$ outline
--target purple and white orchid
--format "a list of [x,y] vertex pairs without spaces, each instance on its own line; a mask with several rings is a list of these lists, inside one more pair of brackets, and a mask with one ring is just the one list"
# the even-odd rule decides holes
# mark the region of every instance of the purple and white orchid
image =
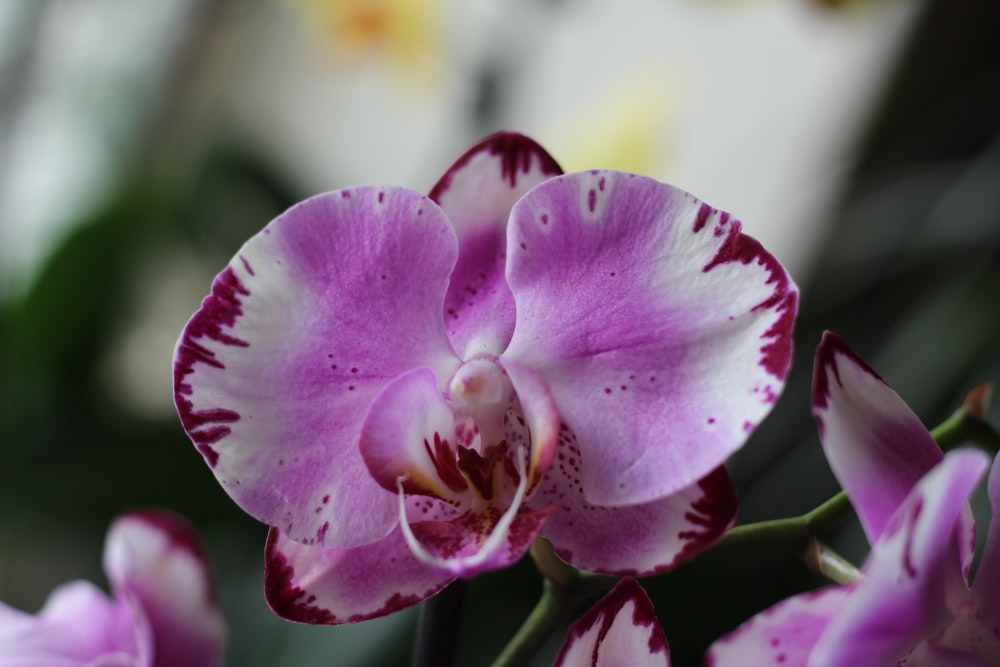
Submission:
[[967,583],[975,545],[974,527],[967,501],[990,462],[984,453],[958,450],[944,456],[925,427],[894,391],[835,335],[827,333],[817,350],[812,401],[825,451],[833,470],[853,502],[873,549],[857,582],[792,597],[755,617],[712,646],[706,663],[718,667],[753,664],[789,667],[844,667],[902,665],[909,667],[955,666],[997,667],[1000,663],[1000,471],[994,465],[988,487],[992,518],[984,553],[972,586]]
[[331,624],[367,620],[417,603],[457,578],[518,561],[538,535],[549,538],[561,558],[582,569],[612,574],[648,574],[668,569],[717,540],[732,524],[738,503],[723,464],[773,406],[789,368],[797,292],[782,266],[731,218],[673,187],[635,175],[599,170],[565,175],[541,147],[519,134],[500,133],[469,149],[426,196],[400,187],[355,187],[312,197],[275,219],[239,251],[181,335],[175,358],[175,399],[183,425],[225,489],[244,510],[273,527],[267,542],[266,593],[275,612],[290,620]]
[[204,552],[191,527],[173,514],[157,511],[144,511],[127,514],[114,521],[105,542],[104,567],[114,595],[111,599],[88,581],[69,582],[55,590],[37,615],[28,614],[0,603],[0,667],[206,667],[221,666],[226,625],[215,600],[214,588]]
[[670,667],[669,648],[663,631],[656,616],[651,600],[635,579],[625,577],[605,596],[570,628],[567,638],[557,657],[554,667]]

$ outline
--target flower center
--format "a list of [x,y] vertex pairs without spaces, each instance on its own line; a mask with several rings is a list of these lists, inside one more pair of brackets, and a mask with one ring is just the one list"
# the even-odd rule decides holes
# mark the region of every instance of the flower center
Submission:
[[[497,445],[506,440],[505,416],[512,404],[514,396],[513,388],[507,375],[493,358],[477,358],[463,364],[456,372],[448,384],[448,398],[451,402],[458,422],[471,421],[475,426],[475,431],[479,438],[478,452],[485,455],[487,448]],[[470,441],[466,446],[474,446]]]

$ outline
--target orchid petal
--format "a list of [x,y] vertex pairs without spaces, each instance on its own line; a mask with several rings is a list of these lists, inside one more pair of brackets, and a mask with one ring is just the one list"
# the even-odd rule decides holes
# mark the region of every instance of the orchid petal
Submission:
[[994,459],[987,487],[991,511],[991,517],[985,544],[978,569],[971,588],[977,617],[993,631],[997,638],[1000,638],[1000,467]]
[[[778,666],[783,667],[806,667],[812,650],[830,622],[842,606],[850,591],[849,587],[832,587],[788,598],[742,624],[736,630],[714,643],[710,648],[704,665],[714,667],[743,667],[749,665],[756,667]],[[879,664],[874,662],[857,664]]]
[[114,591],[136,598],[155,638],[155,667],[213,667],[221,664],[225,634],[225,623],[217,603],[206,554],[192,527],[169,512],[148,510],[128,514],[116,520],[109,531],[105,546],[105,568]]
[[507,277],[517,305],[517,325],[504,357],[517,360],[544,376],[564,421],[576,433],[582,456],[581,479],[586,500],[597,505],[625,505],[649,502],[688,487],[712,471],[743,444],[752,428],[766,415],[782,389],[791,359],[791,332],[798,294],[784,268],[754,240],[740,232],[740,223],[670,186],[629,174],[596,171],[551,178],[528,193],[514,206],[508,231]]
[[991,663],[980,655],[960,650],[946,648],[923,643],[898,663],[899,667],[991,667]]
[[826,456],[834,473],[852,501],[870,542],[877,542],[888,521],[919,480],[943,458],[942,452],[921,422],[900,397],[835,334],[826,332],[817,350],[813,384],[813,413],[817,421]]
[[570,628],[567,639],[556,660],[555,667],[618,667],[624,665],[631,667],[669,667],[670,663],[668,644],[648,595],[634,579],[628,578],[622,580],[604,597]]
[[304,545],[289,539],[276,528],[270,528],[265,553],[265,597],[274,613],[287,620],[303,623],[333,625],[359,622],[387,615],[414,605],[441,590],[454,579],[453,575],[425,565],[413,556],[398,528],[378,542],[350,549],[329,549],[319,546]]
[[560,507],[543,528],[542,535],[551,541],[558,557],[581,570],[619,576],[648,576],[672,569],[714,544],[734,524],[738,508],[736,492],[726,470],[720,467],[701,480],[677,493],[649,503],[619,507],[594,506],[585,501],[579,485],[579,451],[572,440],[566,440],[560,450],[556,464],[532,500],[532,504],[555,503]]
[[401,188],[355,188],[313,197],[288,210],[247,243],[213,285],[213,291],[184,329],[175,356],[175,399],[183,425],[227,491],[243,509],[296,540],[340,548],[362,545],[383,538],[396,523],[395,502],[369,475],[358,449],[358,436],[369,403],[390,379],[411,368],[428,366],[447,377],[457,365],[441,317],[449,275],[457,258],[456,234],[440,209],[424,196]]
[[430,197],[440,205],[454,225],[459,244],[459,255],[445,301],[445,318],[451,342],[461,358],[467,359],[479,353],[498,354],[506,347],[514,328],[515,318],[514,300],[504,277],[506,250],[506,227],[511,207],[523,194],[542,181],[562,171],[548,153],[531,139],[515,133],[503,132],[490,136],[471,148],[456,161],[430,192]]
[[139,626],[132,612],[128,607],[116,603],[89,582],[77,581],[62,585],[53,591],[37,616],[25,614],[0,603],[0,667],[89,667],[94,664],[110,667],[152,667],[149,633]]
[[856,585],[837,616],[830,624],[813,653],[809,665],[816,667],[853,667],[860,664],[894,664],[920,640],[942,629],[950,616],[945,602],[950,580],[961,572],[957,541],[960,518],[968,500],[987,464],[985,456],[975,451],[958,451],[950,454],[918,483],[886,525],[878,542],[874,545],[864,570],[864,577]]

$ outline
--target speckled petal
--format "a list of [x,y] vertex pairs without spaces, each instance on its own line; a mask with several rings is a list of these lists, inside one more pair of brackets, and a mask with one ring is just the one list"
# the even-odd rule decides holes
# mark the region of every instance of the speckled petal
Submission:
[[[705,663],[707,667],[807,667],[810,654],[832,618],[838,613],[850,591],[848,587],[831,587],[790,598],[758,614],[712,645],[707,654]],[[866,665],[879,663],[857,663]]]
[[447,378],[457,366],[444,326],[442,311],[449,276],[457,257],[456,233],[437,205],[417,193],[402,188],[363,188],[327,193],[297,204],[248,241],[213,285],[213,290],[183,331],[175,357],[175,399],[183,425],[227,491],[244,510],[295,539],[341,549],[382,539],[396,523],[396,499],[370,478],[357,446],[360,429],[372,398],[392,379],[413,367],[428,366]]
[[753,239],[741,233],[740,223],[679,190],[647,178],[617,172],[597,171],[550,178],[524,196],[514,207],[508,232],[507,278],[517,305],[517,324],[505,357],[515,359],[544,376],[564,422],[575,432],[582,454],[581,480],[587,501],[601,505],[624,505],[649,502],[686,488],[712,471],[744,443],[751,430],[768,413],[783,387],[790,361],[797,291],[783,267]]
[[105,569],[116,593],[138,604],[153,633],[155,650],[155,667],[217,667],[222,664],[226,631],[224,619],[218,605],[206,554],[192,527],[175,515],[164,511],[147,510],[122,516],[113,523],[106,541],[104,555]]
[[414,605],[444,588],[455,577],[419,562],[409,550],[399,528],[378,542],[354,549],[328,549],[318,546],[306,546],[288,539],[273,527],[268,536],[265,558],[265,597],[274,613],[287,620],[301,623],[334,625],[359,622],[387,615]]
[[738,508],[737,495],[726,470],[720,467],[695,484],[663,499],[633,506],[603,507],[591,505],[584,499],[579,486],[579,453],[572,439],[564,436],[555,465],[530,503],[537,507],[551,502],[560,506],[543,528],[542,535],[551,541],[558,556],[573,566],[586,571],[622,576],[647,576],[672,569],[714,544],[734,524]]
[[826,332],[816,352],[813,386],[813,413],[817,421],[825,453],[833,471],[851,499],[871,544],[878,540],[887,522],[920,479],[943,458],[941,451],[919,419],[898,395],[835,334]]
[[651,600],[635,579],[627,578],[621,581],[602,599],[570,628],[567,639],[556,660],[554,667],[670,667],[669,650],[665,636],[656,616]]
[[813,652],[810,667],[855,667],[860,664],[893,665],[921,640],[941,630],[951,617],[946,602],[946,591],[962,573],[957,541],[961,515],[971,494],[988,463],[985,455],[975,451],[955,451],[920,481],[886,525],[864,568],[864,575],[829,626]]
[[506,346],[514,329],[515,315],[514,301],[504,277],[506,250],[506,227],[511,207],[527,191],[550,176],[562,173],[555,161],[535,142],[519,134],[503,132],[490,136],[471,148],[455,162],[431,191],[430,197],[439,203],[454,225],[459,241],[459,257],[445,301],[445,319],[452,344],[462,358],[467,359],[478,353],[499,354]]

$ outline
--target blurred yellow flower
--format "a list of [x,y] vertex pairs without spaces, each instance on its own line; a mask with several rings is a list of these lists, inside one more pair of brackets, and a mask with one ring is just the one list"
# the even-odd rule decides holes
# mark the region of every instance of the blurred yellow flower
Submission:
[[289,0],[302,11],[307,26],[313,29],[338,60],[352,65],[371,58],[386,61],[406,77],[432,74],[441,61],[442,42],[440,33],[438,0]]

